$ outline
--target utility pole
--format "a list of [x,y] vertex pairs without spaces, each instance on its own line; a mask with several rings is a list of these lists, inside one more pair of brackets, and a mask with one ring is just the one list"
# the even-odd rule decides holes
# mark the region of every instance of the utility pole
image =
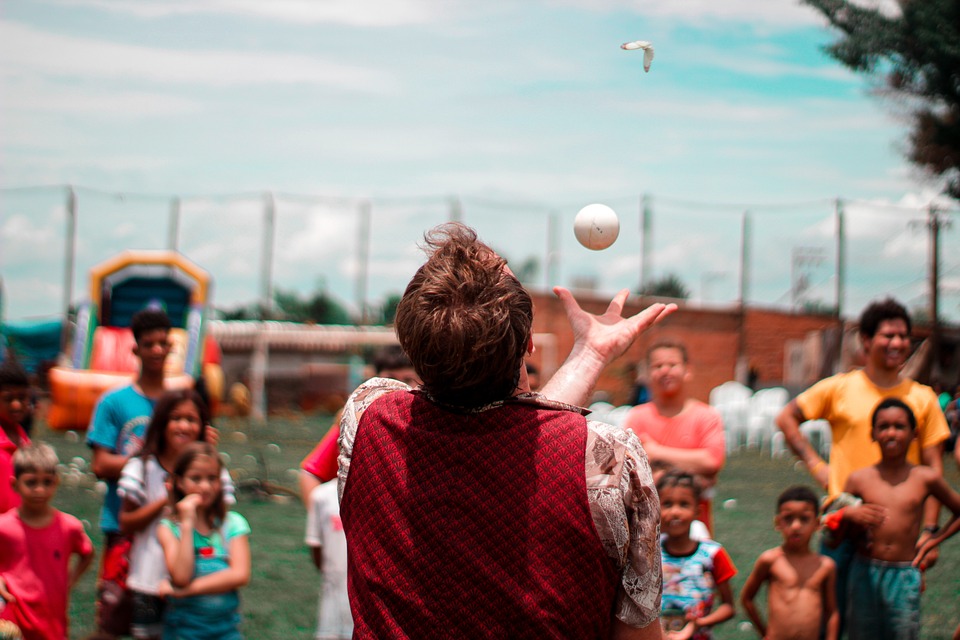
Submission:
[[276,207],[275,198],[273,192],[266,192],[264,196],[264,228],[262,240],[261,269],[261,285],[260,320],[266,320],[272,315],[273,303],[273,285],[272,281],[274,238],[276,219]]
[[641,240],[641,257],[639,291],[642,296],[646,290],[647,285],[651,275],[650,268],[652,258],[651,254],[652,240],[652,199],[649,195],[645,194],[641,197],[641,218],[640,222]]
[[358,212],[359,219],[358,224],[357,251],[357,271],[355,285],[355,299],[360,315],[360,324],[365,326],[368,322],[368,306],[367,301],[372,215],[372,204],[370,200],[364,200],[359,203]]
[[928,312],[930,316],[930,334],[928,338],[930,348],[919,368],[920,373],[919,378],[925,382],[930,377],[934,364],[939,358],[939,354],[941,330],[939,319],[939,241],[940,232],[950,226],[950,222],[931,201],[927,208],[927,217],[925,221],[914,221],[910,223],[911,227],[925,225],[929,233],[929,277]]
[[949,220],[941,217],[940,213],[932,203],[928,207],[928,216],[927,225],[930,232],[930,279],[929,310],[931,321],[930,345],[934,363],[939,356],[940,338],[941,332],[939,318],[939,239],[941,229],[949,227]]
[[67,225],[65,237],[64,284],[62,309],[63,307],[63,328],[60,347],[62,352],[66,351],[69,334],[69,319],[73,296],[73,285],[76,254],[77,226],[77,197],[74,187],[69,185],[67,195]]

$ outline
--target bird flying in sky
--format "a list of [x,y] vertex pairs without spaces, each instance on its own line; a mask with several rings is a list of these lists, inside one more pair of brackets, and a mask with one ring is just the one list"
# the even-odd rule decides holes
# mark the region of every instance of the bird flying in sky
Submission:
[[650,67],[654,57],[654,49],[653,44],[647,41],[639,40],[637,41],[625,43],[621,45],[621,49],[628,50],[644,50],[644,58],[643,63],[645,72],[649,72]]

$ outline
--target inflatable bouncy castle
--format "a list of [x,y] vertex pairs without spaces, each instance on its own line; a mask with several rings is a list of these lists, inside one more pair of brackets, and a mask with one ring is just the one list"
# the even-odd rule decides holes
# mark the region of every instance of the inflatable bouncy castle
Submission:
[[223,379],[219,349],[214,341],[207,338],[206,327],[211,282],[210,275],[176,251],[127,251],[91,268],[89,301],[79,307],[69,358],[72,366],[54,366],[48,373],[52,402],[46,419],[52,429],[87,429],[96,401],[105,391],[129,383],[138,373],[139,361],[133,353],[135,344],[130,325],[131,318],[139,310],[153,306],[161,308],[167,313],[174,328],[170,332],[171,350],[165,365],[166,383],[170,388],[192,386],[202,377],[212,404],[222,396]]

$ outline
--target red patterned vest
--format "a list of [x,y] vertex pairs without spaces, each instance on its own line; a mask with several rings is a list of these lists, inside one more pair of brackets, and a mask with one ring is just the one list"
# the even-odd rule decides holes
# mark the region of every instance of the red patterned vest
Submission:
[[341,506],[349,553],[349,591],[357,638],[608,638],[620,573],[596,534],[586,491],[584,461],[587,434],[585,418],[577,414],[515,403],[466,416],[444,411],[416,392],[392,392],[376,400],[361,417]]

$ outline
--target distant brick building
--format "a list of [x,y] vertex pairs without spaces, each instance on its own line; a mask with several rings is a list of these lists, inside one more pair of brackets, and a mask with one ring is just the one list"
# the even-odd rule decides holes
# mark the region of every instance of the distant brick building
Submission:
[[[687,306],[682,303],[679,310],[644,334],[626,354],[610,365],[601,377],[597,390],[608,394],[613,404],[626,404],[631,394],[637,365],[643,362],[647,348],[655,341],[666,338],[678,339],[688,346],[695,377],[690,385],[691,395],[706,402],[712,388],[728,380],[753,378],[757,387],[787,384],[802,388],[819,378],[819,367],[810,365],[811,359],[819,361],[824,349],[823,344],[839,335],[838,322],[835,317],[827,315],[804,315],[769,309],[749,308],[742,315],[739,308],[709,309]],[[572,348],[572,339],[561,303],[552,293],[534,292],[535,312],[534,331],[555,334],[558,360],[551,362],[553,354],[535,354],[533,358],[547,377]],[[576,297],[584,309],[594,313],[603,313],[610,296],[578,291]],[[624,310],[624,315],[633,315],[652,302],[631,296]]]

